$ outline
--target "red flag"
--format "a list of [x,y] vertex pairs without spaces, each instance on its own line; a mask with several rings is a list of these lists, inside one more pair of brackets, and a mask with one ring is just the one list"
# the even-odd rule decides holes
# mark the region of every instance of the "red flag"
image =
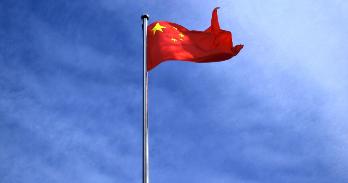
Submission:
[[239,45],[233,46],[231,32],[220,29],[217,12],[217,8],[215,8],[212,14],[211,25],[206,31],[201,31],[189,30],[182,26],[174,23],[163,21],[157,21],[148,26],[147,47],[147,70],[149,71],[162,62],[169,60],[176,60],[196,62],[202,63],[207,62],[215,62],[227,60],[238,54],[243,47],[243,45]]

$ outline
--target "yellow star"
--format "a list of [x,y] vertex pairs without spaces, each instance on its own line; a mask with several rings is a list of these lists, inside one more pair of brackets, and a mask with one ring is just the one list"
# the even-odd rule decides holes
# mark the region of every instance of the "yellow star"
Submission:
[[182,39],[184,36],[181,32],[179,35]]
[[177,42],[177,39],[173,38],[170,39],[174,42]]
[[161,29],[167,28],[163,26],[158,23],[156,23],[156,24],[152,29],[154,35],[155,35],[156,31],[159,31],[163,32],[163,30]]

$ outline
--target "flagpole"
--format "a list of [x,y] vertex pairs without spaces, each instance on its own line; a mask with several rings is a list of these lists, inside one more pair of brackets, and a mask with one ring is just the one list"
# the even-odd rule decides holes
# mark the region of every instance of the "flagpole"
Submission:
[[143,22],[142,26],[143,32],[143,183],[149,183],[149,156],[148,127],[148,81],[147,62],[147,48],[146,50],[147,44],[146,42],[147,38],[147,27],[148,23],[149,15],[145,14],[141,16],[141,18]]

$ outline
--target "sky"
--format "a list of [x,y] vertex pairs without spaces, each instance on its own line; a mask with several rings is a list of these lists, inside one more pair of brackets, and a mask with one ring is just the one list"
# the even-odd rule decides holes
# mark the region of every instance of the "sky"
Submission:
[[1,0],[0,8],[0,183],[140,183],[142,176],[142,35],[140,16],[144,13],[150,14],[150,23],[161,19],[180,24],[191,30],[204,30],[209,27],[212,9],[219,7],[220,28],[232,31],[234,44],[244,44],[243,50],[235,57],[225,62],[202,64],[172,61],[163,63],[149,73],[150,172],[151,183],[192,183],[312,183],[348,183],[348,71],[348,47],[346,43],[348,36],[348,1],[280,0],[253,1],[247,0],[188,1],[130,0],[74,0],[33,0],[21,1]]

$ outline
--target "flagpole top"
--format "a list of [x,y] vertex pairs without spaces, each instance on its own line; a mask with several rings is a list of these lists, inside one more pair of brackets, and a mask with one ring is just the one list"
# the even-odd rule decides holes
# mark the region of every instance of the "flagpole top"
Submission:
[[141,17],[141,19],[146,19],[144,18],[149,19],[149,15],[147,14],[143,14]]

